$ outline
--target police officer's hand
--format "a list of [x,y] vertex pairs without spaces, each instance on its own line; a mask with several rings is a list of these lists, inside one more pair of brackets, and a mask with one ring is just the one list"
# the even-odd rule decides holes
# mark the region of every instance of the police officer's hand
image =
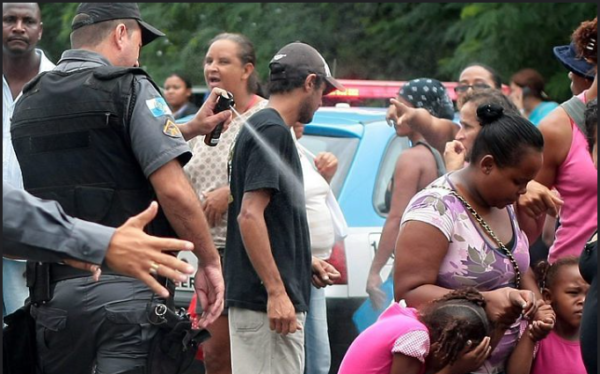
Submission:
[[232,119],[232,110],[226,110],[215,114],[214,111],[219,94],[227,94],[227,91],[219,88],[213,88],[208,97],[205,101],[192,120],[184,124],[177,125],[179,128],[183,135],[185,140],[189,140],[199,135],[204,135],[208,134],[220,123],[224,123],[223,131],[227,130]]
[[222,220],[226,210],[227,212],[230,193],[230,189],[228,185],[210,191],[202,192],[202,206],[207,220],[210,227],[215,227],[219,225]]
[[205,328],[217,319],[221,315],[224,305],[224,295],[225,289],[222,271],[220,261],[209,264],[199,264],[195,279],[194,285],[202,310],[202,315],[197,317],[194,322],[201,329]]
[[169,295],[168,290],[160,284],[150,273],[155,271],[160,275],[171,279],[176,282],[182,282],[187,280],[187,275],[193,274],[194,268],[190,265],[163,251],[193,250],[193,244],[183,240],[154,237],[144,233],[143,228],[157,215],[158,205],[155,201],[146,210],[136,216],[130,218],[116,230],[109,244],[105,258],[106,264],[116,272],[139,279],[145,283],[155,292],[164,297]]

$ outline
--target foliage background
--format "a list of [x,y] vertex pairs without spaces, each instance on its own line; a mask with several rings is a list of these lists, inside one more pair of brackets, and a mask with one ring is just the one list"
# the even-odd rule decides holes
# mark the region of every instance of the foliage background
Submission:
[[[254,43],[258,60],[258,72],[263,82],[267,76],[268,62],[278,49],[289,42],[300,40],[311,44],[323,54],[337,78],[404,80],[427,76],[446,81],[455,81],[462,67],[475,60],[496,68],[506,84],[513,73],[522,68],[529,67],[536,69],[546,78],[546,90],[551,98],[560,101],[570,98],[569,83],[566,70],[553,55],[552,46],[569,44],[571,32],[583,21],[591,19],[597,15],[597,5],[592,3],[525,3],[517,4],[495,3],[259,3],[139,3],[143,19],[168,34],[143,49],[140,63],[160,85],[171,71],[184,71],[198,85],[203,85],[203,59],[209,40],[220,32],[238,32],[247,35]],[[75,13],[76,3],[40,3],[44,25],[44,35],[40,45],[55,63],[69,46],[70,22]]]

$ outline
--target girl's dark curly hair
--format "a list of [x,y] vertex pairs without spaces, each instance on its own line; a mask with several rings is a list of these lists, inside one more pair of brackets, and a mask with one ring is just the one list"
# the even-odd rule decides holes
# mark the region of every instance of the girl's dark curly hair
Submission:
[[428,304],[419,312],[419,320],[426,325],[429,331],[431,345],[438,343],[435,349],[429,353],[439,358],[441,367],[454,363],[457,359],[469,340],[472,342],[471,348],[477,346],[485,337],[490,335],[492,324],[488,319],[484,308],[486,304],[485,300],[479,291],[472,287],[468,287],[450,292],[443,297]]
[[572,265],[579,265],[579,257],[575,256],[566,256],[556,260],[552,265],[547,261],[541,261],[536,265],[534,269],[534,273],[538,286],[542,289],[547,288],[551,288],[555,281],[557,275],[561,267]]

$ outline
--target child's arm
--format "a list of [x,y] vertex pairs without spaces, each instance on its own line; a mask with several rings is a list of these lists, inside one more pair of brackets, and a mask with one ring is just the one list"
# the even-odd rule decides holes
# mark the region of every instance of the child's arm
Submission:
[[507,367],[506,374],[529,374],[533,365],[535,348],[538,341],[546,337],[554,326],[555,315],[550,305],[544,304],[538,308],[534,321],[529,324],[526,331],[524,331],[517,345],[513,351],[507,363]]
[[528,331],[525,331],[519,341],[508,360],[506,370],[506,374],[530,374],[534,358],[533,356],[536,343],[532,338]]
[[414,357],[407,356],[403,354],[399,353],[393,353],[393,360],[391,369],[390,374],[416,374],[420,373],[421,369],[424,364]]

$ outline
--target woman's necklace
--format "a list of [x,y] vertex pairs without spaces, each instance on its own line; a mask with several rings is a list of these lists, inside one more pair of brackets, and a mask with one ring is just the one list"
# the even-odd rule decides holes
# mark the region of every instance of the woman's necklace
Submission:
[[436,185],[429,188],[440,188],[449,191],[460,200],[465,207],[473,216],[483,229],[496,241],[511,263],[513,265],[515,273],[515,280],[516,288],[520,290],[521,277],[521,273],[518,264],[515,259],[511,252],[506,247],[502,241],[498,238],[487,223],[468,202],[464,197],[463,197],[455,190],[446,186],[440,185]]

